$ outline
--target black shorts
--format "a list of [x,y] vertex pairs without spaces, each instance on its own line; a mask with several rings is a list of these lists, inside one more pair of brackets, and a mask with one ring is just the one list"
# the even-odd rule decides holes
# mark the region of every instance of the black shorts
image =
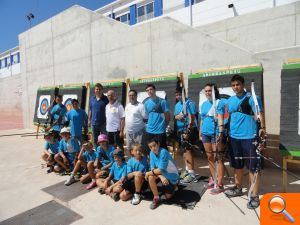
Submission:
[[[169,184],[167,185],[163,185],[162,183],[161,189],[162,187],[162,192],[165,194],[169,194],[173,195],[175,192],[175,191],[177,184],[175,184],[175,185],[169,182]],[[160,181],[159,179],[158,184]]]
[[260,161],[259,157],[256,152],[255,145],[252,143],[256,140],[252,139],[239,139],[231,138],[230,146],[229,151],[230,164],[233,168],[238,169],[243,169],[245,165],[249,171],[250,170],[251,172],[255,172],[259,166]]
[[[132,194],[136,193],[135,192],[135,187],[134,178],[133,178],[129,180],[127,180],[125,181],[122,186],[125,190],[130,192]],[[148,181],[147,183],[144,179],[142,186],[141,191],[143,191],[147,189],[148,187]]]
[[196,144],[199,138],[198,137],[198,131],[197,127],[192,128],[194,129],[189,130],[191,131],[187,134],[187,139],[183,141],[182,142],[182,137],[183,131],[178,131],[177,134],[177,140],[180,145],[184,151],[188,150],[192,150],[189,146],[189,144],[194,145]]

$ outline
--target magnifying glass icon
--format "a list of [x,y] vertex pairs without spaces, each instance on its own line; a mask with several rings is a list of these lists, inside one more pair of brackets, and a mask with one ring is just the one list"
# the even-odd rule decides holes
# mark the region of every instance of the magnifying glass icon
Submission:
[[294,223],[295,221],[295,219],[285,210],[286,206],[286,203],[284,198],[279,195],[274,195],[269,201],[268,208],[269,206],[270,211],[276,214],[283,213],[290,222]]

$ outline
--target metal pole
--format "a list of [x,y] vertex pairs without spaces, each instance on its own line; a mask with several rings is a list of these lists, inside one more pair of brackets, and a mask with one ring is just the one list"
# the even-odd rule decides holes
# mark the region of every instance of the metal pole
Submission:
[[192,0],[190,0],[190,26],[193,26],[193,21],[192,8]]

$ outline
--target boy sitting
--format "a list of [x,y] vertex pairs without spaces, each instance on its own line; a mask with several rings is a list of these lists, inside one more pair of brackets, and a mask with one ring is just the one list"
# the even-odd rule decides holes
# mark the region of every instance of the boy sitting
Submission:
[[[96,159],[96,152],[94,151],[92,142],[88,141],[87,143],[83,144],[80,152],[78,156],[78,159],[72,172],[70,176],[65,183],[65,185],[69,186],[70,185],[75,182],[76,182],[75,175],[76,175],[79,170],[80,172],[81,167],[87,168],[91,167],[91,164],[93,167],[94,162]],[[92,177],[88,174],[81,176],[80,181],[83,183]],[[95,182],[95,178],[94,180],[92,178],[92,182],[85,188],[87,189],[91,189],[93,185],[92,184],[93,181]]]
[[150,209],[155,209],[161,204],[161,200],[159,196],[157,185],[158,181],[162,183],[163,191],[166,199],[170,199],[174,194],[177,187],[178,179],[179,181],[179,176],[177,168],[174,161],[169,152],[165,149],[160,147],[159,143],[156,139],[152,139],[148,141],[148,145],[151,151],[150,154],[150,169],[152,170],[146,173],[145,178],[149,183],[150,188],[154,196],[152,204],[150,205]]
[[123,186],[124,190],[121,192],[120,197],[121,200],[126,201],[133,196],[131,203],[135,205],[139,204],[141,200],[141,190],[145,190],[146,189],[148,185],[144,178],[145,174],[148,170],[149,167],[147,157],[142,155],[142,151],[141,144],[136,143],[132,145],[131,153],[132,157],[128,160],[127,165],[127,174],[124,181]]
[[59,148],[59,154],[55,155],[55,160],[61,167],[65,169],[65,171],[60,175],[69,175],[71,171],[76,163],[77,157],[80,150],[79,142],[75,139],[71,137],[71,131],[69,127],[63,127],[61,131],[62,140],[60,141]]
[[58,154],[59,145],[59,141],[56,139],[55,138],[55,134],[52,129],[47,132],[45,132],[44,136],[45,142],[44,149],[42,153],[42,158],[46,163],[49,168],[47,171],[47,173],[51,173],[53,171],[54,167],[54,162],[55,164],[54,157],[57,153]]
[[119,199],[119,195],[123,190],[123,189],[122,185],[125,179],[125,177],[127,173],[127,166],[124,158],[124,154],[122,150],[120,149],[116,149],[113,153],[114,158],[114,162],[110,170],[109,176],[106,179],[102,178],[96,180],[97,184],[99,187],[99,193],[102,194],[106,193],[108,195],[116,201],[120,200]]

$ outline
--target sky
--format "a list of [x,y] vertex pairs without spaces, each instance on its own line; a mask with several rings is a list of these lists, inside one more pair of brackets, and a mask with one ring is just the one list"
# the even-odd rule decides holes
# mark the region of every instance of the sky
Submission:
[[18,35],[26,30],[30,27],[29,21],[25,18],[27,14],[32,13],[35,17],[32,21],[32,26],[36,25],[48,19],[75,4],[80,5],[86,8],[93,10],[97,9],[116,0],[0,0],[0,22],[1,26],[0,31],[0,53],[10,49],[18,45]]

